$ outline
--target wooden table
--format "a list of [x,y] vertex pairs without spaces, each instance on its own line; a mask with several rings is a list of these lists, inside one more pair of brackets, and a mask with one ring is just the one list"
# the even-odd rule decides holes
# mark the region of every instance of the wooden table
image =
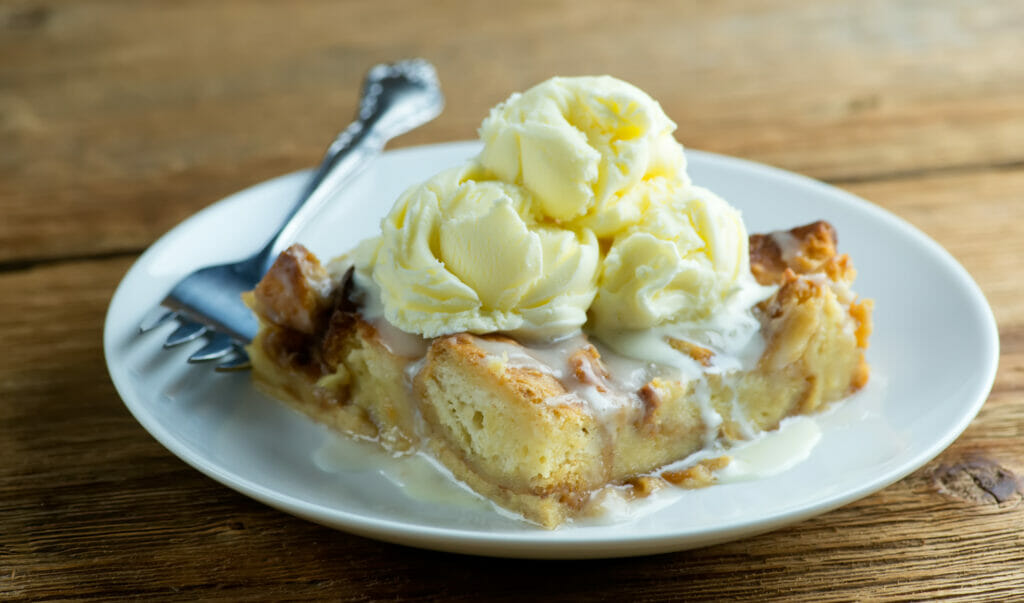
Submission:
[[[765,2],[530,2],[501,10],[485,3],[317,2],[146,2],[13,0],[0,3],[0,554],[0,597],[43,599],[84,597],[198,599],[457,599],[549,597],[637,599],[762,598],[850,599],[938,597],[1003,600],[1024,597],[1024,344],[1024,71],[1024,4],[1016,2],[884,2],[788,0]],[[333,531],[270,509],[208,479],[167,452],[130,417],[107,376],[101,346],[104,313],[116,284],[139,253],[177,222],[231,192],[316,162],[328,137],[352,115],[359,79],[372,63],[418,55],[437,63],[449,102],[443,117],[395,142],[394,146],[471,138],[490,105],[551,75],[607,72],[630,80],[661,101],[685,145],[773,164],[836,184],[904,217],[945,246],[978,280],[998,319],[1003,351],[995,387],[979,416],[953,446],[908,478],[866,499],[784,530],[707,549],[635,559],[576,562],[527,562],[465,557],[388,545]]]

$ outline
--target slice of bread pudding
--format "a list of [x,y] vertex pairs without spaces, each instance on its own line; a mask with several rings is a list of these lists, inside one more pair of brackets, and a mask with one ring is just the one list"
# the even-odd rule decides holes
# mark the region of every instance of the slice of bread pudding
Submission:
[[[365,311],[372,301],[355,286],[351,270],[332,273],[299,244],[284,252],[246,300],[261,320],[262,329],[249,349],[256,382],[267,392],[338,432],[375,440],[390,452],[428,451],[466,485],[501,506],[549,529],[588,512],[609,487],[639,497],[667,484],[693,488],[713,483],[713,471],[729,461],[726,457],[710,459],[678,472],[661,469],[710,445],[744,440],[776,427],[787,416],[812,413],[864,386],[869,376],[864,354],[871,327],[871,301],[857,299],[851,288],[855,273],[848,256],[837,254],[835,229],[821,221],[787,231],[749,237],[750,268],[758,283],[778,288],[755,308],[763,348],[748,368],[688,373],[619,356],[583,334],[545,346],[526,346],[506,336],[462,333],[427,339],[401,332],[377,314]],[[714,351],[697,343],[670,337],[666,343],[701,367],[713,367]]]

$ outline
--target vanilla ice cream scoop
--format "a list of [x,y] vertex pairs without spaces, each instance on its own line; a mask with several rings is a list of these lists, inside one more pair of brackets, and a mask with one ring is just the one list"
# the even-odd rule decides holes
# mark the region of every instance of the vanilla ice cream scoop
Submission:
[[648,329],[669,322],[688,322],[708,318],[737,288],[752,282],[749,265],[748,237],[739,212],[708,190],[697,187],[690,187],[672,199],[649,208],[640,222],[616,236],[604,260],[598,286],[598,293],[590,310],[594,330]]
[[369,272],[380,289],[386,320],[403,330],[429,337],[465,331],[475,333],[506,332],[532,339],[552,339],[579,330],[586,319],[586,312],[594,296],[600,254],[596,237],[588,230],[577,232],[535,222],[530,211],[534,203],[529,192],[520,186],[496,180],[478,164],[474,162],[444,172],[403,194],[382,224],[382,233],[370,252],[358,254],[359,272]]
[[480,157],[481,164],[504,181],[521,185],[533,194],[543,216],[560,223],[576,220],[576,226],[590,228],[599,237],[609,236],[639,219],[651,192],[640,189],[665,190],[684,186],[688,183],[682,146],[671,136],[676,126],[665,114],[659,104],[638,88],[610,76],[565,78],[555,77],[520,94],[515,94],[492,110],[478,131],[485,145]]

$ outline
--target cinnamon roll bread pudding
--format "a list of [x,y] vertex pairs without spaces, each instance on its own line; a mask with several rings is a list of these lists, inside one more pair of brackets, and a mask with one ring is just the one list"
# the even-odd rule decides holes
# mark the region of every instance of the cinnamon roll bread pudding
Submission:
[[[266,391],[336,431],[373,440],[392,453],[427,452],[476,493],[548,529],[593,512],[607,493],[640,498],[661,487],[705,487],[728,462],[728,446],[777,427],[784,417],[813,413],[859,389],[869,378],[864,353],[871,328],[871,301],[859,299],[851,288],[855,274],[850,258],[837,252],[835,229],[822,220],[782,232],[748,235],[737,210],[687,177],[683,148],[672,136],[675,127],[655,101],[633,86],[609,77],[552,78],[495,106],[480,128],[482,154],[405,191],[382,222],[381,233],[325,264],[299,244],[284,252],[246,300],[263,325],[250,347],[254,379]],[[677,461],[708,448],[716,453],[679,470]]]

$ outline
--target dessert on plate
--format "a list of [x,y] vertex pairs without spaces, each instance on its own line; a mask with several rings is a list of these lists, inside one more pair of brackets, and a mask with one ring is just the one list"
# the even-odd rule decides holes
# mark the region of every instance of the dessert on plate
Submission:
[[[823,220],[772,233],[749,235],[737,209],[689,180],[682,146],[672,137],[675,126],[654,100],[637,88],[610,77],[553,78],[494,107],[480,128],[481,154],[405,191],[381,224],[381,233],[325,264],[299,244],[285,251],[246,300],[261,321],[261,330],[249,349],[258,386],[338,432],[374,440],[393,454],[427,452],[474,492],[548,529],[598,511],[607,497],[640,498],[662,487],[706,487],[729,461],[728,447],[775,428],[784,417],[813,413],[865,386],[869,371],[864,355],[870,330],[871,301],[859,299],[851,288],[855,274],[850,258],[837,252],[835,229]],[[715,452],[680,468],[680,460],[708,450]]]

